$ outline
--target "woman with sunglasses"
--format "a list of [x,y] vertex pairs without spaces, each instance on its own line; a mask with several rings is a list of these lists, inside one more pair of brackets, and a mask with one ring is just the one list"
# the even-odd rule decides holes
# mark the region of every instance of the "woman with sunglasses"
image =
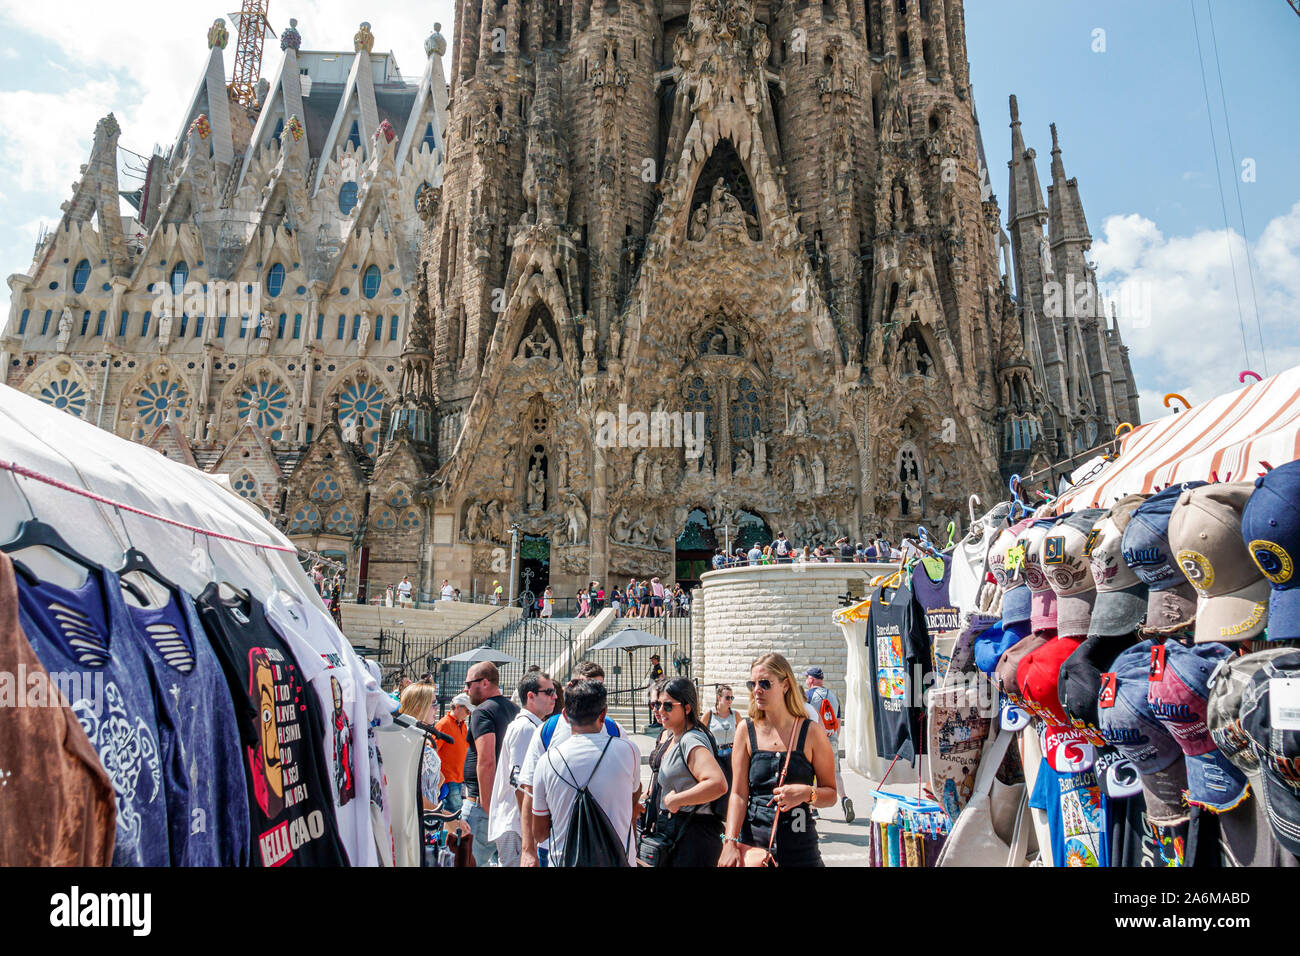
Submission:
[[713,735],[718,747],[719,756],[727,760],[731,758],[737,718],[732,706],[734,699],[734,692],[729,685],[722,684],[717,687],[715,708],[705,711],[702,722]]
[[716,756],[716,742],[700,720],[696,688],[692,681],[682,676],[660,681],[654,707],[669,739],[665,745],[654,784],[658,810],[654,825],[655,832],[669,840],[674,845],[667,865],[677,867],[712,867],[717,865],[721,847],[722,823],[710,803],[728,792],[725,776]]
[[[791,666],[782,655],[771,653],[760,656],[751,666],[748,684],[751,704],[744,732],[736,735],[732,759],[733,782],[719,866],[744,866],[741,844],[763,848],[770,846],[777,866],[822,867],[812,807],[831,807],[836,801],[834,757],[825,733],[818,722],[807,720],[804,697]],[[775,841],[771,840],[775,820]]]

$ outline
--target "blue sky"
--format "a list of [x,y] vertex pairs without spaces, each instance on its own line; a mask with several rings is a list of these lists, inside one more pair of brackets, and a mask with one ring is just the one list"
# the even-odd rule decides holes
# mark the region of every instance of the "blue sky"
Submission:
[[[1160,397],[1173,390],[1198,401],[1233,387],[1242,368],[1274,372],[1300,362],[1300,110],[1295,93],[1300,69],[1300,18],[1281,0],[967,0],[966,11],[971,72],[995,194],[1006,212],[1009,93],[1018,94],[1026,142],[1038,151],[1040,174],[1050,175],[1050,122],[1058,123],[1068,175],[1078,177],[1104,287],[1145,306],[1139,315],[1120,317],[1132,354],[1146,420],[1166,413]],[[144,154],[171,140],[204,63],[206,27],[233,4],[84,0],[0,0],[0,277],[27,269],[40,224],[53,225],[86,157],[96,121],[112,109],[123,127],[121,145]],[[385,0],[359,5],[351,0],[271,1],[271,21],[277,32],[297,16],[307,49],[348,49],[360,18],[371,21],[378,48],[392,50],[412,81],[418,78],[424,38],[439,19],[451,41],[453,0]],[[1197,11],[1230,225],[1225,228],[1191,10]],[[1263,332],[1262,351],[1246,264],[1249,249]],[[277,43],[268,39],[264,73],[273,72],[281,57]],[[1255,181],[1240,182],[1240,161],[1254,160]],[[1228,150],[1220,67],[1234,149]],[[8,289],[0,286],[0,320],[8,313]],[[1233,176],[1240,187],[1246,227],[1243,231]],[[1098,29],[1104,30],[1105,52],[1093,52]],[[1238,300],[1248,334],[1243,351]]]

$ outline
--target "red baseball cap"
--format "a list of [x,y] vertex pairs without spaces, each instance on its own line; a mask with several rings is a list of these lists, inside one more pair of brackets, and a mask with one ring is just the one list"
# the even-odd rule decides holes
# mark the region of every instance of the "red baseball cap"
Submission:
[[1058,690],[1059,673],[1062,665],[1081,644],[1083,639],[1073,636],[1051,638],[1023,658],[1017,666],[1016,680],[1022,695],[1028,703],[1048,725],[1069,727],[1071,723],[1060,702]]

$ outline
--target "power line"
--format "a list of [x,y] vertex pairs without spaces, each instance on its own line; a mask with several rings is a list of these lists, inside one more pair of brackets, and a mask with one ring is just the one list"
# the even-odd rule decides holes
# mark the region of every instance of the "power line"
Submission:
[[1228,245],[1228,249],[1243,345],[1243,353],[1246,367],[1250,364],[1249,353],[1235,265],[1235,256],[1232,249],[1231,232],[1227,209],[1225,192],[1222,185],[1220,156],[1217,146],[1217,139],[1214,129],[1213,118],[1199,30],[1199,22],[1196,11],[1195,0],[1189,0],[1193,18],[1194,28],[1198,49],[1198,61],[1201,71],[1215,165],[1216,183],[1219,189],[1225,229],[1225,239]]
[[[1253,272],[1253,262],[1240,187],[1241,181],[1231,131],[1229,112],[1223,80],[1217,42],[1217,35],[1212,12],[1212,4],[1207,0],[1207,6],[1222,102],[1225,116],[1225,124],[1229,148],[1234,170],[1233,178],[1240,218],[1242,226],[1252,298],[1265,375],[1269,373],[1267,356],[1262,333],[1262,326]],[[1292,0],[1293,4],[1300,4],[1300,0]],[[1300,5],[1296,11],[1300,14]]]

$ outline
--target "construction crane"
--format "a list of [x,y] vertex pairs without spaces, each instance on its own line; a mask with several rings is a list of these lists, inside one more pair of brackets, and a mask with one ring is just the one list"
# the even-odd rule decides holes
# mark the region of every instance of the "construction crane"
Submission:
[[256,100],[256,86],[260,78],[264,39],[267,32],[271,32],[267,14],[270,0],[242,0],[241,12],[228,14],[237,22],[238,38],[232,79],[228,88],[236,101],[245,106],[253,106]]
[[1294,11],[1300,16],[1300,0],[1288,0],[1288,2]]

